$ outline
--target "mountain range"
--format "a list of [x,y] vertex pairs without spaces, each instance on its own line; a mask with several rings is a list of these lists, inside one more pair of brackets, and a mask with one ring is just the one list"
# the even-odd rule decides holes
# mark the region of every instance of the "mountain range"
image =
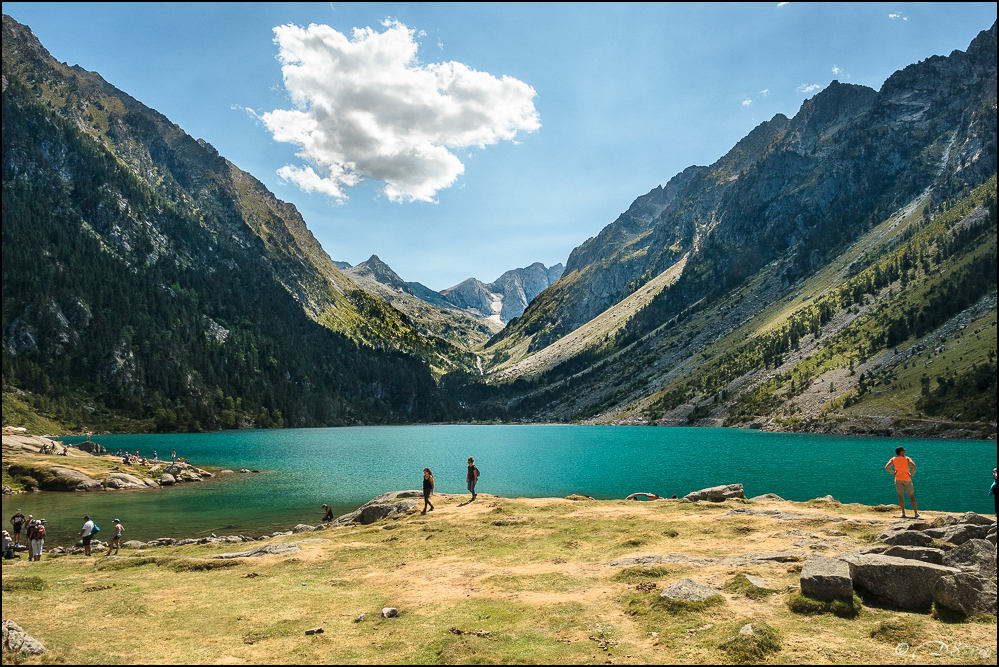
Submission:
[[996,25],[978,35],[967,50],[929,58],[892,74],[879,90],[834,81],[789,118],[779,114],[756,128],[711,166],[691,166],[641,197],[602,231],[573,250],[564,267],[533,263],[485,284],[473,278],[439,292],[403,279],[375,255],[355,266],[329,259],[294,206],[276,199],[258,180],[94,73],[54,61],[27,27],[3,16],[3,348],[4,422],[41,415],[71,428],[188,430],[249,426],[480,420],[737,426],[784,430],[995,436],[996,258]]

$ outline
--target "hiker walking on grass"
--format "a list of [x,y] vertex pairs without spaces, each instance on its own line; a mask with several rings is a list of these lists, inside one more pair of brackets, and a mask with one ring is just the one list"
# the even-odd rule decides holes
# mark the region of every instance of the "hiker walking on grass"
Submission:
[[899,506],[901,510],[900,518],[907,518],[905,508],[903,492],[907,493],[914,513],[914,518],[920,518],[914,493],[914,489],[911,479],[916,471],[916,465],[912,459],[905,455],[906,450],[902,447],[895,448],[896,456],[889,460],[884,469],[894,474]]
[[468,489],[471,494],[471,501],[475,500],[477,496],[475,489],[476,484],[480,474],[478,469],[474,464],[474,457],[468,457],[468,466],[466,480]]
[[430,500],[430,498],[434,490],[434,478],[432,472],[429,468],[424,468],[423,473],[423,495],[425,503],[424,510],[420,513],[425,515],[429,511],[433,511],[434,507]]
[[112,548],[114,551],[114,555],[117,555],[120,547],[121,537],[124,529],[119,519],[113,519],[113,534],[109,543],[106,556],[112,555]]

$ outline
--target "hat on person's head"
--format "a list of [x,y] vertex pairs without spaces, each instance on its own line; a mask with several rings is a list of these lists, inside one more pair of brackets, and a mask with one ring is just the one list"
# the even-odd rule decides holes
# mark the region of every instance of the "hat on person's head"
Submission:
[[22,511],[21,509],[17,509],[16,512],[17,513],[21,513]]
[[113,518],[113,523],[120,523],[120,520],[116,518],[114,520]]
[[44,519],[40,519],[39,522],[40,523],[44,524],[45,522],[46,524],[46,520]]

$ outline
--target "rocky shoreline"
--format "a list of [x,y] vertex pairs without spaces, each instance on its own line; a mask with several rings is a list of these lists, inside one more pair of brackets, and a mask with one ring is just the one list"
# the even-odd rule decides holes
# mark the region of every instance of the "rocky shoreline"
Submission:
[[[4,467],[13,479],[29,480],[23,489],[15,489],[8,485],[3,486],[3,495],[42,491],[79,492],[156,489],[191,482],[202,482],[220,475],[241,473],[248,474],[262,472],[245,468],[238,470],[224,469],[212,471],[183,461],[149,461],[145,464],[121,464],[121,458],[109,454],[104,447],[95,442],[87,442],[74,446],[40,436],[19,436],[3,435]],[[7,461],[9,453],[16,460],[12,463]]]

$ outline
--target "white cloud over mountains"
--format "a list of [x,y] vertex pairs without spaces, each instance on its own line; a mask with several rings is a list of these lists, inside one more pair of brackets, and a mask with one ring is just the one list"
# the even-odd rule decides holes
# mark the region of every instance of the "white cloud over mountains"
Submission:
[[329,26],[313,24],[306,28],[288,24],[274,28],[285,85],[295,108],[274,110],[259,116],[276,141],[296,144],[304,164],[283,166],[277,174],[308,192],[320,192],[342,201],[347,198],[345,190],[367,178],[384,182],[383,193],[392,201],[432,201],[437,192],[452,185],[465,167],[451,149],[494,144],[502,140],[513,140],[518,131],[532,132],[540,128],[540,118],[534,106],[535,90],[527,84],[509,76],[496,77],[455,61],[422,65],[417,58],[418,43],[414,39],[415,31],[396,21],[385,21],[383,33],[369,28],[355,28],[350,39]]

